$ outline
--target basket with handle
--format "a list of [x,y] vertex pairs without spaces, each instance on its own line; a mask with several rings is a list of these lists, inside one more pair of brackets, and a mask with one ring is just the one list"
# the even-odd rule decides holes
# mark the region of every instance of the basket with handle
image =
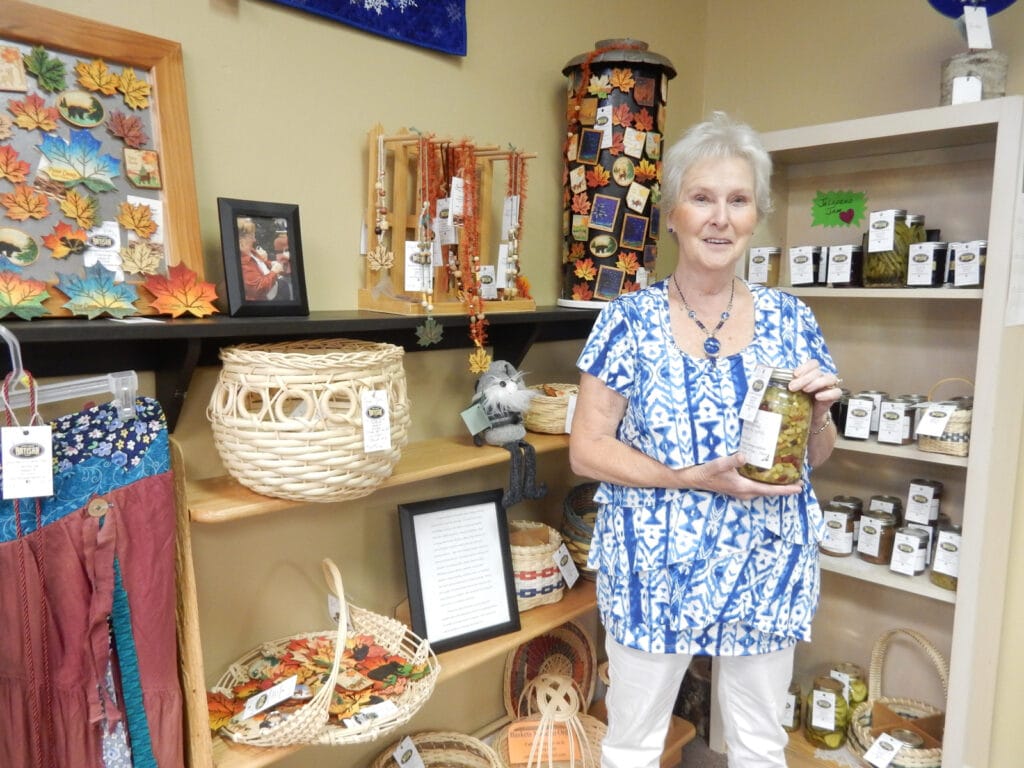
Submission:
[[[340,606],[336,631],[298,634],[258,645],[229,666],[213,688],[210,695],[226,698],[240,712],[244,703],[270,686],[294,674],[313,694],[307,700],[297,699],[243,720],[236,716],[220,728],[221,735],[237,743],[262,747],[282,747],[303,744],[337,745],[370,741],[407,722],[430,696],[441,668],[427,642],[412,633],[400,622],[346,602],[343,584],[338,567],[329,558],[322,561],[325,577]],[[362,649],[372,644],[376,659],[387,657],[389,669],[402,668],[401,683],[382,687],[357,661]],[[389,702],[386,708],[377,707],[373,713],[352,711],[350,693],[363,693],[366,702]],[[339,714],[339,708],[348,706],[348,710]]]
[[[495,751],[486,743],[474,737],[451,731],[428,731],[414,734],[409,737],[426,768],[503,768],[503,764]],[[404,768],[404,754],[397,760],[394,753],[401,743],[401,739],[383,750],[374,761],[370,768]]]
[[[905,628],[896,628],[881,634],[873,648],[869,671],[868,698],[853,710],[848,728],[849,744],[854,752],[862,756],[870,747],[880,732],[891,727],[901,727],[921,734],[939,745],[919,748],[904,745],[890,764],[894,768],[940,768],[942,761],[941,738],[936,738],[933,731],[942,729],[931,727],[943,718],[943,710],[921,700],[883,695],[883,668],[890,642],[898,635],[906,635],[925,653],[938,673],[942,686],[944,700],[948,686],[948,664],[939,651],[920,632]],[[875,721],[878,713],[885,713],[888,722]],[[875,705],[885,705],[883,710]]]
[[[394,345],[346,339],[327,339],[239,345],[221,349],[222,367],[207,409],[215,445],[228,474],[258,494],[297,501],[331,502],[367,496],[389,477],[407,442],[410,416],[402,348]],[[370,392],[387,403],[391,446],[367,451],[364,442],[364,428],[385,414],[378,402],[363,399]]]
[[[968,456],[970,440],[972,415],[972,406],[960,404],[951,415],[945,427],[942,435],[938,437],[923,435],[918,436],[918,448],[923,451],[962,457]],[[940,387],[944,385],[957,382],[965,384],[973,390],[973,382],[968,379],[956,377],[950,377],[939,380],[928,392],[928,402],[935,402],[935,396]]]

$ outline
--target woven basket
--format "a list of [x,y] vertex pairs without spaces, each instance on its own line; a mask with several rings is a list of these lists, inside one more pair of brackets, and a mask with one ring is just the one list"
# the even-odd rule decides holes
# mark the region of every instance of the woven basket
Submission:
[[[873,713],[875,704],[883,704],[894,713],[912,724],[914,720],[929,717],[941,717],[944,712],[928,703],[913,699],[882,696],[882,674],[886,654],[891,639],[899,633],[908,636],[925,652],[937,671],[941,681],[944,697],[948,686],[948,664],[936,648],[921,634],[911,629],[901,628],[889,630],[876,641],[872,653],[869,672],[868,698],[853,710],[848,728],[849,744],[855,753],[862,756],[870,747],[877,736],[873,729]],[[942,761],[942,748],[911,748],[904,745],[890,764],[894,768],[940,768]]]
[[576,622],[570,621],[525,641],[507,655],[503,683],[503,701],[507,713],[512,719],[530,714],[521,708],[524,692],[528,690],[533,680],[544,675],[555,675],[571,679],[580,694],[582,709],[589,708],[596,686],[596,652],[594,643],[586,631]]
[[[454,732],[442,731],[421,732],[410,736],[423,763],[428,768],[502,768],[502,763],[496,752],[485,743],[473,737]],[[396,742],[381,752],[372,764],[370,768],[404,768],[405,762],[395,760],[394,753],[400,742]]]
[[599,484],[594,481],[577,485],[570,490],[563,503],[563,513],[560,531],[572,558],[576,564],[581,576],[589,580],[596,580],[596,571],[587,567],[588,558],[597,514],[597,505],[593,500]]
[[[918,437],[918,448],[923,451],[962,457],[968,456],[971,432],[972,408],[959,407],[950,417],[941,436],[937,437],[922,435]],[[960,382],[969,385],[973,390],[973,382],[967,379],[954,377],[941,379],[928,392],[928,402],[935,402],[935,394],[937,389],[944,384],[955,382]]]
[[524,424],[527,430],[538,433],[563,434],[567,433],[566,420],[570,396],[578,394],[578,386],[574,384],[556,384],[531,385],[530,389],[538,392],[531,400],[529,407],[524,416]]
[[[222,735],[238,743],[262,747],[278,747],[302,744],[321,744],[336,745],[371,741],[408,721],[431,695],[440,671],[439,663],[428,643],[410,632],[401,622],[346,603],[340,572],[331,560],[325,559],[322,565],[331,590],[339,599],[340,608],[337,631],[295,635],[263,644],[253,649],[230,666],[213,687],[214,692],[232,697],[235,687],[253,681],[252,670],[266,663],[267,658],[280,658],[295,641],[312,640],[329,642],[334,657],[331,666],[318,677],[322,682],[308,701],[274,722],[254,718],[242,721],[233,720],[219,730]],[[335,687],[351,668],[351,656],[345,652],[345,639],[355,635],[369,635],[389,653],[400,656],[413,666],[425,665],[425,675],[407,681],[398,693],[379,695],[394,703],[393,712],[379,717],[365,718],[357,723],[341,723],[332,718],[331,711],[335,696]]]
[[[392,345],[342,339],[331,339],[264,344],[245,344],[223,349],[220,354],[223,364],[207,410],[217,449],[227,471],[243,485],[262,495],[298,501],[330,502],[367,496],[390,475],[406,444],[410,417],[402,348]],[[364,416],[361,398],[368,390],[386,391],[390,416],[390,450],[364,452]]]
[[546,537],[544,543],[528,546],[510,545],[518,608],[520,612],[542,605],[557,602],[562,599],[565,583],[560,570],[552,557],[562,543],[561,535],[552,528],[542,523],[522,520],[513,520],[509,522],[510,535],[514,537],[516,532],[542,534]]
[[595,717],[581,712],[582,700],[580,693],[572,679],[558,675],[541,675],[532,680],[522,694],[520,710],[527,713],[499,731],[495,739],[494,748],[505,768],[511,768],[509,749],[509,735],[512,730],[526,722],[540,724],[535,743],[534,758],[527,763],[516,763],[519,767],[540,768],[553,765],[548,759],[547,746],[551,730],[560,726],[575,734],[580,743],[582,754],[576,755],[573,761],[559,764],[589,768],[597,768],[601,761],[601,746],[608,727]]

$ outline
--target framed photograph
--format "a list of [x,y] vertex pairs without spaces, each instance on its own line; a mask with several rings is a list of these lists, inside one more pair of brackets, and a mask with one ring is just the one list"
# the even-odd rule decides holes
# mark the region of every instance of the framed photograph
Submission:
[[611,301],[618,297],[621,292],[625,277],[625,272],[621,269],[613,267],[601,266],[599,270],[594,289],[594,298],[600,300]]
[[595,194],[592,201],[589,226],[593,229],[610,232],[614,231],[620,203],[619,198],[600,194]]
[[597,164],[604,135],[603,131],[591,129],[583,129],[577,156],[577,160],[581,163],[591,165]]
[[226,290],[230,316],[302,316],[309,315],[304,276],[298,205],[223,198],[218,198],[218,204]]
[[520,625],[506,515],[502,502],[503,490],[497,489],[398,505],[412,627],[415,633],[427,639],[437,653],[519,630]]
[[621,247],[636,250],[643,250],[645,243],[649,221],[647,217],[639,216],[631,214],[625,214],[620,239],[619,240]]
[[[204,262],[199,226],[181,48],[178,43],[15,0],[4,0],[0,13],[0,113],[14,117],[20,127],[3,143],[8,174],[0,211],[8,221],[0,238],[19,270],[14,277],[29,292],[33,283],[46,289],[46,298],[38,290],[31,300],[46,316],[160,314],[144,284],[150,275],[168,276],[171,267],[182,265],[204,280]],[[116,299],[97,302],[100,293]]]

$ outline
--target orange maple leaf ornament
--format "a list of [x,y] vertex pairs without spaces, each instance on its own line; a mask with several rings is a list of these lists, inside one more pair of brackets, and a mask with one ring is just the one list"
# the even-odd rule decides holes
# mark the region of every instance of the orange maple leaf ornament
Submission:
[[62,259],[69,255],[82,253],[86,249],[88,234],[82,229],[76,230],[66,222],[60,221],[52,232],[42,238],[44,245],[53,251],[53,258]]
[[117,220],[125,229],[132,230],[142,238],[148,240],[158,230],[158,225],[152,218],[152,209],[149,205],[143,204],[136,205],[123,201],[120,205]]
[[153,294],[155,298],[151,305],[162,314],[168,314],[175,318],[187,313],[197,317],[204,317],[219,311],[211,304],[217,297],[214,284],[199,281],[195,272],[181,263],[170,267],[168,277],[157,275],[150,276],[144,284],[145,288]]

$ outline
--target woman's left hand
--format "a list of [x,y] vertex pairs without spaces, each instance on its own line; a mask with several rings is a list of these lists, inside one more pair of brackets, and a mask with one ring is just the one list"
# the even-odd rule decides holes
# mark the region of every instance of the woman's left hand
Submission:
[[790,391],[803,391],[813,396],[815,403],[815,411],[824,413],[842,394],[840,386],[843,380],[835,374],[823,371],[820,367],[818,361],[812,359],[801,364],[794,370],[792,379],[789,385]]

